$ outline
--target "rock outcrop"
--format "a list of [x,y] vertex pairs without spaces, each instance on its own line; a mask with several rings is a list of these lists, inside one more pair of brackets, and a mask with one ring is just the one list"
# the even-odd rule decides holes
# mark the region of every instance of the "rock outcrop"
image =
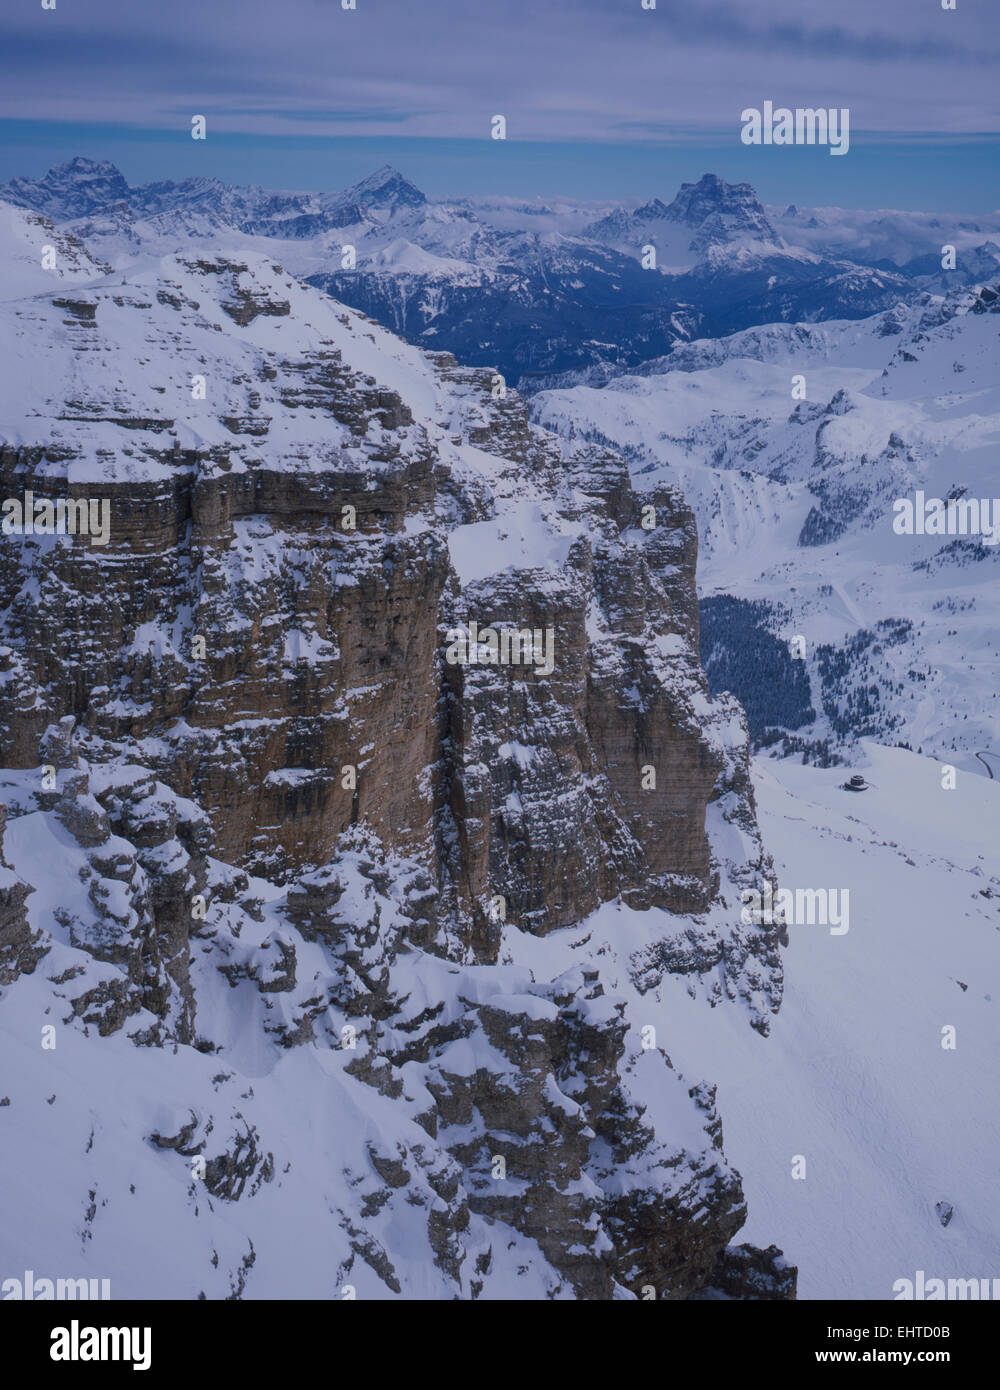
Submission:
[[[712,1089],[678,1074],[643,1018],[667,974],[682,974],[712,1005],[726,999],[763,1032],[780,996],[779,929],[741,926],[737,891],[772,873],[757,832],[742,715],[733,701],[710,699],[698,658],[694,519],[676,492],[636,493],[620,458],[591,446],[567,447],[530,424],[523,404],[494,373],[410,349],[368,320],[306,289],[269,262],[190,257],[5,307],[29,361],[21,399],[0,446],[0,489],[33,524],[5,528],[0,554],[0,782],[11,867],[0,868],[0,1010],[25,988],[46,951],[63,1028],[83,1029],[139,1059],[179,1048],[191,1059],[189,1098],[134,1125],[143,1165],[172,1164],[212,1196],[246,1211],[245,1244],[218,1276],[240,1295],[282,1262],[263,1255],[253,1211],[286,1200],[300,1156],[267,1108],[270,1075],[304,1076],[296,1057],[312,1057],[342,1114],[367,1116],[336,1150],[343,1182],[336,1200],[318,1175],[306,1183],[344,1251],[338,1280],[421,1297],[419,1241],[425,1242],[437,1296],[494,1296],[531,1269],[531,1296],[687,1298],[708,1286],[745,1213],[738,1175],[726,1163]],[[42,503],[63,501],[88,533],[62,535]],[[30,889],[57,862],[33,915]],[[46,354],[47,372],[31,377],[31,352]],[[413,1251],[393,1245],[416,1222]]]

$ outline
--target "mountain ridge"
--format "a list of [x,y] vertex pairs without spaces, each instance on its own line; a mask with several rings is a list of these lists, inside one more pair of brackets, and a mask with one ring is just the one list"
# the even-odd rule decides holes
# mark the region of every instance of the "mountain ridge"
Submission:
[[[43,1119],[0,1155],[15,1221],[6,1238],[26,1268],[96,1268],[135,1297],[444,1297],[680,1300],[704,1295],[794,1297],[795,1273],[776,1251],[732,1245],[747,1212],[709,1083],[674,1069],[659,995],[669,975],[747,1032],[765,1035],[781,999],[783,925],[746,926],[730,910],[740,890],[774,873],[756,825],[745,722],[735,700],[710,696],[698,658],[693,518],[674,489],[636,490],[614,453],[566,446],[531,424],[517,393],[494,394],[494,372],[421,351],[293,277],[269,256],[228,257],[200,246],[0,304],[9,403],[0,443],[4,495],[35,511],[31,528],[7,529],[0,552],[0,1024],[23,1061],[0,1124],[41,1100]],[[111,513],[106,543],[47,524],[45,503],[95,499]],[[52,1220],[38,1220],[28,1194],[41,1175],[59,1199]],[[56,1056],[38,1048],[38,1017],[52,1014]],[[510,660],[491,661],[487,633],[506,635]],[[120,1102],[110,1131],[102,1105],[111,1076]],[[448,655],[478,630],[477,661]],[[101,1219],[79,1225],[96,1181]],[[20,213],[23,235],[37,236],[37,213]]]
[[[265,249],[269,242],[292,271],[425,347],[452,351],[472,365],[495,365],[510,382],[534,391],[536,378],[605,366],[633,367],[693,337],[725,334],[764,322],[864,317],[920,292],[928,264],[917,257],[912,271],[891,267],[883,255],[870,265],[786,238],[814,235],[804,217],[771,220],[749,184],[729,184],[711,173],[683,186],[669,205],[656,198],[631,212],[621,208],[594,221],[550,210],[496,211],[468,200],[432,200],[389,164],[342,191],[282,192],[199,179],[142,185],[101,206],[96,190],[123,193],[113,166],[78,161],[53,169],[41,181],[15,180],[0,189],[0,195],[58,218],[59,209],[97,256],[119,266],[151,250],[164,254],[193,239],[218,242],[231,252]],[[656,247],[656,267],[645,264],[643,246]],[[968,278],[977,267],[962,260],[959,275]]]

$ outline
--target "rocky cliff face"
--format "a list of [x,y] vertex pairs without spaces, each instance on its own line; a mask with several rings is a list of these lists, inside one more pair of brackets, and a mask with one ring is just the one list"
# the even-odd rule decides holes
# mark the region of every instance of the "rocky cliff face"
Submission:
[[[58,1020],[59,1048],[26,1070],[8,1124],[62,1055],[96,1059],[80,1113],[103,1114],[102,1069],[124,1067],[131,1095],[123,1164],[101,1169],[108,1208],[99,1245],[105,1266],[149,1293],[312,1296],[542,1296],[683,1298],[709,1287],[745,1212],[709,1086],[678,1076],[657,1037],[657,985],[669,971],[763,1030],[780,997],[779,929],[740,926],[738,890],[772,874],[756,828],[741,711],[710,696],[698,661],[693,516],[674,491],[636,492],[616,455],[562,443],[529,424],[522,402],[492,373],[409,348],[370,321],[301,285],[272,263],[190,255],[3,305],[0,328],[10,363],[0,465],[5,530],[0,545],[0,791],[7,818],[0,896],[0,1015]],[[127,1219],[138,1175],[161,1196],[143,1219],[170,1228],[174,1258],[155,1274],[137,1269],[114,1231]],[[90,534],[58,534],[56,504],[70,502]],[[83,1187],[87,1161],[66,1151],[63,1181]],[[323,1107],[303,1138],[300,1112]]]

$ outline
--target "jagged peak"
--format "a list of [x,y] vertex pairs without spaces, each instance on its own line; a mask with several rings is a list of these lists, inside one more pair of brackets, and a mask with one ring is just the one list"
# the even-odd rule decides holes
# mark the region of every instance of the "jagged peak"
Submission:
[[391,165],[385,164],[362,180],[352,185],[339,196],[341,200],[358,203],[364,206],[420,206],[428,201],[422,191]]
[[96,161],[84,156],[77,156],[66,162],[53,166],[40,179],[16,176],[0,188],[0,197],[47,214],[72,217],[84,215],[96,209],[128,197],[130,188],[119,168],[109,161]]
[[83,183],[92,182],[98,179],[121,185],[127,192],[128,185],[121,171],[113,162],[105,160],[94,160],[85,156],[77,156],[60,164],[51,166],[45,174],[35,180],[24,176],[18,176],[10,183],[52,187],[63,187],[68,183]]
[[706,172],[696,183],[683,182],[669,209],[671,216],[679,220],[700,224],[707,216],[717,212],[748,212],[766,221],[764,208],[751,184],[744,182],[729,184],[718,175]]
[[109,177],[124,178],[121,172],[113,162],[108,160],[94,160],[86,156],[77,155],[70,160],[50,168],[46,177],[53,177],[60,174],[71,174],[75,176],[86,176],[99,175]]

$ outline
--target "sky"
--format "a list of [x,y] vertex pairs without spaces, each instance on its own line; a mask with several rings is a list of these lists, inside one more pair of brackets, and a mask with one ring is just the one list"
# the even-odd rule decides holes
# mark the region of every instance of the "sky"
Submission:
[[[672,197],[678,183],[708,172],[753,183],[765,201],[986,212],[1000,207],[1000,7],[995,0],[955,0],[953,11],[937,0],[795,0],[655,0],[655,9],[642,9],[642,0],[356,0],[352,11],[336,0],[53,0],[7,8],[0,54],[0,177],[35,175],[78,154],[114,160],[131,183],[203,173],[278,188],[339,188],[390,162],[433,196],[476,194],[585,198]],[[769,100],[784,106],[849,108],[850,153],[834,158],[826,148],[747,147],[740,142],[741,112]],[[490,139],[490,119],[501,113],[507,120],[507,140]],[[191,140],[191,116],[207,119],[207,140]]]

